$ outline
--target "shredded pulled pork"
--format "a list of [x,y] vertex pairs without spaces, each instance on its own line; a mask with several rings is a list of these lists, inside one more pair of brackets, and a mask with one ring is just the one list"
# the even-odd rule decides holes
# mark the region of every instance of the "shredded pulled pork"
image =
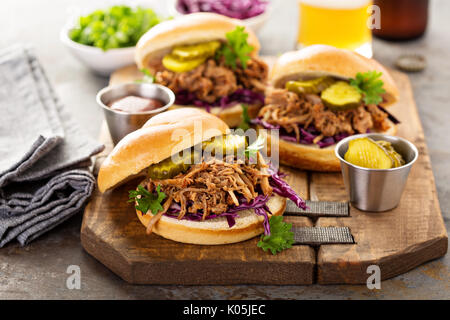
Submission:
[[269,175],[266,170],[267,165],[258,158],[258,164],[248,164],[238,161],[234,163],[230,163],[217,159],[213,159],[197,164],[192,165],[190,169],[185,173],[180,174],[171,179],[159,180],[147,179],[146,186],[150,192],[154,192],[157,186],[160,185],[163,192],[168,196],[168,200],[164,203],[164,211],[158,212],[158,217],[154,216],[156,221],[152,221],[152,225],[168,210],[173,200],[180,205],[181,209],[177,219],[182,219],[186,214],[193,213],[193,214],[202,213],[202,221],[211,214],[221,214],[226,212],[233,205],[238,206],[240,197],[245,198],[246,202],[250,202],[258,196],[258,192],[262,192],[265,196],[273,193],[268,181]]
[[156,82],[168,87],[176,93],[182,91],[186,91],[194,93],[198,99],[209,103],[213,103],[220,98],[234,93],[237,89],[242,87],[260,92],[264,92],[266,85],[265,83],[268,75],[268,67],[264,62],[255,58],[253,58],[247,62],[247,68],[243,69],[239,63],[235,71],[226,66],[223,61],[218,64],[214,59],[209,59],[203,64],[188,72],[176,73],[162,67],[155,74]]
[[372,117],[374,125],[375,128],[384,131],[390,128],[388,121],[385,120],[388,118],[388,114],[384,112],[377,107],[377,105],[371,104],[367,106],[367,109],[370,113]]
[[[248,60],[246,68],[242,68],[241,64],[239,62],[235,72],[238,80],[238,84],[248,89],[263,93],[266,89],[266,83],[268,76],[268,68],[267,64],[263,61],[257,58],[253,58]],[[224,65],[222,61],[221,65]]]
[[361,106],[355,109],[351,110],[335,112],[330,110],[324,106],[319,96],[314,94],[298,95],[285,89],[273,89],[267,92],[265,102],[266,105],[260,110],[259,115],[264,121],[273,125],[279,125],[289,134],[294,133],[298,143],[300,140],[300,132],[299,125],[306,129],[312,124],[321,134],[320,139],[324,136],[332,136],[342,133],[353,134],[356,132],[361,133],[365,133],[370,129],[375,128],[385,130],[389,128],[389,124],[386,120],[388,116],[385,112],[381,111],[376,105]]

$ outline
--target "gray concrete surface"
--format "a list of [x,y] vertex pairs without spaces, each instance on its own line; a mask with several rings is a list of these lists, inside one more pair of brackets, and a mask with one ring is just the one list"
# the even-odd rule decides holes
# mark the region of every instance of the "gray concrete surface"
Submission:
[[[401,276],[382,282],[381,290],[370,291],[364,286],[254,286],[135,286],[127,284],[82,250],[79,236],[81,214],[48,233],[28,246],[23,248],[14,243],[0,250],[0,299],[42,298],[48,299],[262,299],[450,299],[450,255],[429,263]],[[72,8],[98,5],[106,1],[82,0],[2,0],[2,10],[0,48],[19,42],[33,45],[57,92],[77,121],[94,137],[98,135],[102,116],[95,103],[95,93],[106,84],[108,80],[93,75],[67,52],[58,39],[58,34]],[[432,4],[429,29],[425,37],[416,41],[404,43],[391,43],[378,40],[374,42],[375,57],[386,65],[392,67],[396,57],[404,52],[416,52],[426,55],[428,62],[427,69],[423,72],[410,75],[426,136],[436,180],[441,207],[448,231],[450,224],[450,140],[449,136],[450,118],[449,106],[450,92],[450,2],[445,0],[433,0]],[[276,9],[272,18],[260,33],[263,54],[274,54],[293,49],[297,30],[297,11],[296,0],[282,0]],[[66,289],[67,269],[69,265],[80,265],[82,279],[81,290],[70,290]]]

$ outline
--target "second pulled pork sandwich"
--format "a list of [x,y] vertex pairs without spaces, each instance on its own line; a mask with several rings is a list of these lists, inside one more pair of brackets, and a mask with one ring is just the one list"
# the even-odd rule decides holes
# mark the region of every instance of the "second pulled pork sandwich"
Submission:
[[201,108],[218,116],[231,127],[235,127],[240,124],[243,111],[242,103],[248,106],[248,111],[251,116],[256,116],[258,110],[264,102],[264,95],[268,74],[268,66],[257,57],[260,46],[258,39],[252,31],[244,27],[239,20],[233,19],[215,13],[194,13],[163,22],[154,27],[141,37],[137,45],[135,59],[139,68],[154,76],[154,81],[170,88],[176,94],[176,101],[173,108],[190,106]]
[[398,121],[384,108],[398,100],[398,89],[386,69],[373,59],[368,59],[354,52],[323,45],[314,45],[301,50],[286,53],[279,57],[273,68],[271,75],[272,89],[266,91],[265,106],[258,112],[258,117],[251,121],[260,128],[271,129],[279,129],[279,151],[280,163],[303,169],[318,171],[340,171],[340,164],[334,153],[334,145],[347,136],[360,133],[377,132],[395,134]]
[[260,152],[264,142],[259,137],[250,145],[246,137],[229,133],[229,128],[222,120],[211,114],[196,108],[183,108],[162,113],[153,117],[140,129],[128,135],[118,143],[101,166],[98,177],[98,185],[101,193],[133,177],[144,173],[146,177],[135,190],[130,190],[130,200],[135,203],[137,216],[149,233],[153,232],[166,238],[180,242],[198,244],[223,244],[243,241],[261,234],[270,235],[270,227],[269,218],[283,214],[286,204],[286,198],[292,199],[300,208],[307,208],[304,202],[266,161]]

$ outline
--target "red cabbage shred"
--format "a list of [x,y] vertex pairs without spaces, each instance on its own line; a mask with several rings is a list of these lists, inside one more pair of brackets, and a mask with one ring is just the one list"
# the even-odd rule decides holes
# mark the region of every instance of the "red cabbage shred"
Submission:
[[[280,129],[280,138],[286,141],[293,142],[297,142],[296,138],[294,133],[288,133],[283,130],[280,126],[271,124],[265,121],[264,122],[261,118],[251,119],[251,123],[260,125],[266,129],[273,130]],[[311,126],[305,130],[304,128],[300,128],[300,144],[314,144],[313,140],[321,134],[315,127]],[[333,136],[327,137],[322,138],[317,144],[320,148],[328,147],[336,143],[349,136],[349,133],[340,133]]]
[[180,13],[187,14],[197,12],[212,12],[224,15],[232,18],[241,19],[246,19],[254,17],[264,13],[267,7],[268,3],[267,1],[259,0],[177,0],[176,8]]
[[224,109],[232,106],[238,103],[255,104],[259,103],[262,104],[264,103],[264,95],[261,93],[255,92],[249,89],[242,88],[237,90],[229,96],[225,96],[212,103],[208,103],[197,98],[193,93],[186,91],[181,91],[176,94],[176,99],[175,103],[179,105],[193,105],[206,108],[207,111],[210,112],[211,107],[220,107]]

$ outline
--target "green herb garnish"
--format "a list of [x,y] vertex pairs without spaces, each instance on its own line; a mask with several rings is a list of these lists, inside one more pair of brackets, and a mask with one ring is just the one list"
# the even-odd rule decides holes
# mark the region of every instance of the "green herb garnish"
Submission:
[[363,95],[363,99],[366,105],[371,104],[378,104],[383,101],[382,94],[386,92],[383,88],[383,82],[380,78],[382,74],[381,72],[373,71],[367,71],[369,72],[362,73],[358,72],[355,79],[350,79],[350,84],[358,89],[358,91]]
[[152,213],[154,215],[163,210],[161,203],[166,198],[166,194],[160,190],[160,185],[158,185],[156,189],[156,193],[151,193],[145,188],[140,184],[137,189],[138,190],[133,190],[129,191],[129,202],[135,202],[136,204],[135,208],[145,214],[150,210]]
[[131,47],[135,46],[140,37],[147,31],[162,20],[152,9],[138,7],[134,8],[122,5],[117,5],[104,10],[97,10],[88,15],[79,17],[77,26],[69,32],[69,36],[72,40],[85,45],[94,46],[106,50],[116,48]]
[[258,151],[264,148],[266,140],[262,135],[259,135],[255,141],[245,149],[245,156],[249,159],[253,160],[255,158]]
[[291,230],[292,228],[292,224],[283,222],[283,216],[273,216],[269,219],[270,229],[270,235],[262,235],[260,240],[257,245],[265,251],[270,250],[272,253],[274,255],[286,249],[291,248],[294,241],[294,234]]
[[136,80],[134,81],[137,83],[153,83],[155,82],[155,78],[148,69],[144,68],[140,69],[140,70],[144,75],[142,79]]
[[245,32],[245,27],[239,25],[236,29],[230,32],[226,33],[227,42],[217,51],[217,57],[219,58],[223,56],[225,60],[225,64],[235,69],[237,65],[237,60],[239,60],[244,70],[247,66],[247,62],[250,58],[249,54],[253,51],[254,47],[247,43],[248,33]]
[[248,130],[250,127],[250,121],[251,121],[250,117],[248,113],[248,106],[244,104],[241,105],[242,109],[242,118],[241,122],[237,128],[240,129],[242,129],[244,131]]

